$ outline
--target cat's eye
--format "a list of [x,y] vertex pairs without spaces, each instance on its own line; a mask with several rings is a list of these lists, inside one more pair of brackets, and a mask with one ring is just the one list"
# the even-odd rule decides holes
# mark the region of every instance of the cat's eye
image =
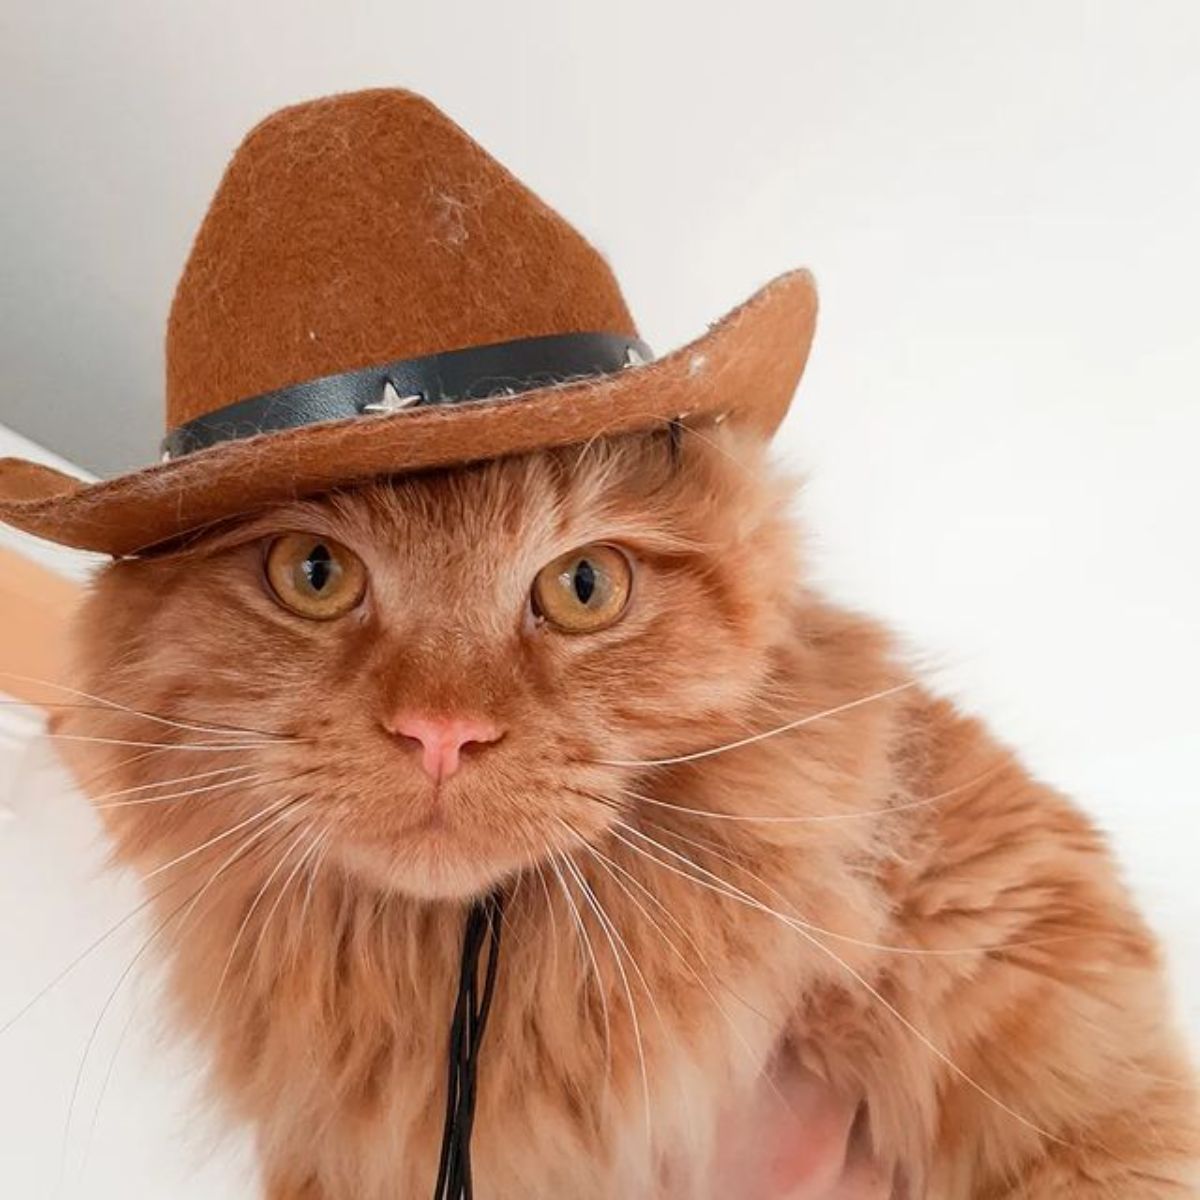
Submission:
[[366,586],[366,570],[359,557],[336,541],[313,534],[288,534],[276,538],[268,548],[265,566],[267,578],[275,597],[284,607],[301,616],[315,620],[330,620],[346,614],[362,600]]
[[535,613],[560,630],[569,633],[595,632],[613,624],[623,615],[628,602],[632,584],[632,566],[626,555],[614,546],[594,544],[570,552],[552,561],[539,572],[533,585],[532,600]]

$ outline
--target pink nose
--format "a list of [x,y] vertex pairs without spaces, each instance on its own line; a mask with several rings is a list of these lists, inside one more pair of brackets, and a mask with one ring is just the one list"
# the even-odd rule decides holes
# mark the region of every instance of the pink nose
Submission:
[[503,731],[493,723],[481,719],[460,717],[433,717],[401,711],[387,724],[391,732],[419,743],[422,751],[422,766],[426,774],[436,782],[449,778],[459,769],[463,749],[473,746],[477,747],[498,741],[503,735]]

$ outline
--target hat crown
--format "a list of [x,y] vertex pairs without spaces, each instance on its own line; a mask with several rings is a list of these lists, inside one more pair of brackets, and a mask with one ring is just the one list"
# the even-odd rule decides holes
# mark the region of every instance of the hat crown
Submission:
[[167,333],[167,428],[172,428],[236,401],[315,378],[395,360],[524,338],[588,331],[637,334],[612,272],[594,248],[431,103],[403,90],[378,90],[331,97],[279,111],[252,130],[232,158],[199,232],[174,298]]

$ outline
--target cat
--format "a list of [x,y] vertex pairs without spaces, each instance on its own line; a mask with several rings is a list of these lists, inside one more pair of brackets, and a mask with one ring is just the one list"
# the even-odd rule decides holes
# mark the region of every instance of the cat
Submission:
[[467,902],[499,889],[506,898],[497,990],[483,1053],[472,1159],[479,1200],[708,1197],[722,1111],[759,1104],[780,1061],[814,1074],[861,1107],[858,1129],[908,1200],[1163,1200],[1194,1195],[1200,1140],[1195,1083],[1165,1000],[1159,949],[1123,889],[1103,839],[1073,803],[1031,778],[1009,750],[916,681],[879,625],[831,605],[807,585],[790,481],[755,436],[713,426],[656,432],[374,482],[247,516],[103,570],[77,623],[75,683],[95,701],[64,709],[57,722],[122,861],[145,877],[179,1026],[205,1045],[220,1106],[254,1129],[269,1200],[379,1200],[432,1194],[443,1114],[448,1028]]

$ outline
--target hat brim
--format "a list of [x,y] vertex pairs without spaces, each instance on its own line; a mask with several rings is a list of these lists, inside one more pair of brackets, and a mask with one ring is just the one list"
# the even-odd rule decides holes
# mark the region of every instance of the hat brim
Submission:
[[690,344],[648,364],[609,375],[478,402],[321,423],[222,443],[184,457],[93,484],[38,463],[16,458],[0,459],[0,520],[48,540],[77,548],[126,557],[221,521],[288,500],[366,481],[375,477],[455,465],[650,429],[676,419],[725,418],[770,437],[783,419],[807,361],[817,313],[816,289],[808,271],[795,271],[778,277]]

